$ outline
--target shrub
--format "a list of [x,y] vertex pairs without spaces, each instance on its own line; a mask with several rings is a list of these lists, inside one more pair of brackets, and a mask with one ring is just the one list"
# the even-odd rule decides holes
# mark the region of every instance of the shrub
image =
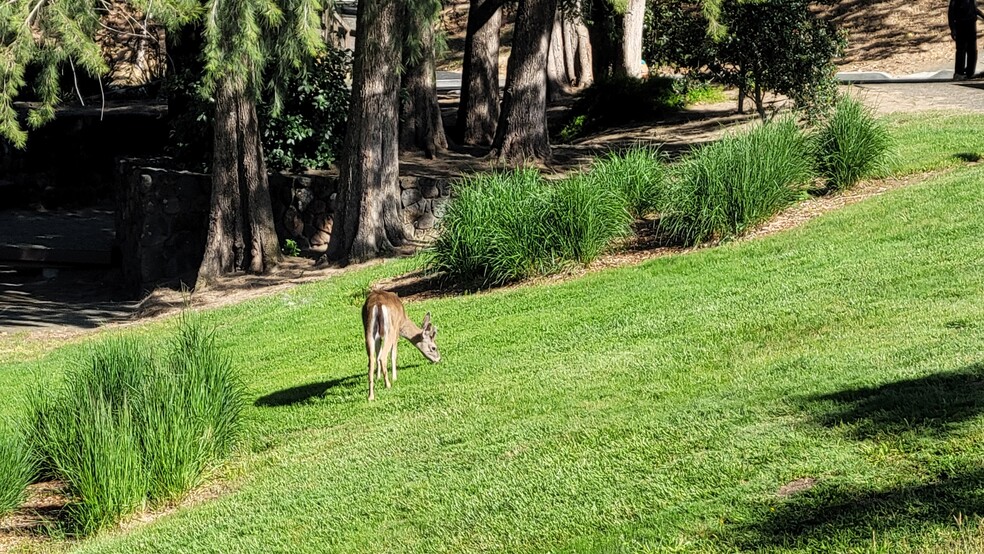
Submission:
[[599,181],[579,176],[552,185],[544,181],[536,169],[522,169],[505,173],[493,173],[465,178],[455,185],[455,198],[450,204],[442,220],[439,236],[431,250],[430,268],[482,286],[499,284],[554,272],[567,263],[589,263],[615,238],[627,232],[630,217],[619,194]]
[[24,436],[11,424],[0,424],[0,517],[18,507],[23,500],[26,488],[36,471],[35,460],[28,443]]
[[147,502],[176,498],[197,484],[209,464],[227,453],[236,434],[244,404],[244,387],[227,359],[216,350],[211,333],[195,320],[184,320],[164,360],[154,356],[155,350],[132,339],[118,339],[96,344],[82,364],[67,373],[62,387],[33,393],[29,403],[33,421],[32,442],[52,476],[64,481],[73,500],[68,513],[77,533],[87,534],[124,517]]
[[675,181],[667,195],[660,226],[670,239],[687,244],[693,244],[712,239],[723,239],[739,234],[749,227],[770,217],[798,197],[798,189],[810,179],[811,171],[807,140],[792,119],[787,118],[759,126],[749,132],[730,136],[695,151],[679,164]]
[[623,154],[611,153],[605,158],[596,162],[588,174],[590,178],[615,190],[623,198],[625,206],[633,217],[639,218],[657,211],[661,204],[660,196],[666,184],[667,170],[661,154],[655,148],[639,146],[630,149]]
[[843,96],[838,101],[831,115],[822,122],[812,138],[812,146],[817,172],[825,179],[829,189],[840,190],[850,187],[866,176],[872,173],[884,160],[890,145],[890,136],[884,124],[874,116],[873,111],[857,99],[849,96]]
[[351,61],[347,50],[326,49],[320,56],[309,62],[307,67],[292,77],[284,89],[290,92],[283,97],[280,111],[275,110],[276,100],[268,97],[260,107],[263,136],[264,153],[270,169],[280,169],[327,168],[332,164],[341,150],[346,128],[350,92],[345,80]]

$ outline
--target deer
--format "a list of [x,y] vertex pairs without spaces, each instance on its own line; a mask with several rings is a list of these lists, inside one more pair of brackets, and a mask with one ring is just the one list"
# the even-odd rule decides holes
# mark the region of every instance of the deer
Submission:
[[432,324],[430,312],[426,314],[420,327],[407,317],[403,304],[397,294],[388,291],[374,290],[368,296],[362,308],[362,317],[368,358],[369,402],[375,399],[374,391],[375,381],[381,373],[384,377],[386,389],[391,387],[391,381],[387,369],[386,355],[389,354],[392,370],[392,382],[397,380],[397,344],[401,337],[407,339],[429,360],[434,363],[439,362],[441,357],[434,339],[437,333],[437,327]]

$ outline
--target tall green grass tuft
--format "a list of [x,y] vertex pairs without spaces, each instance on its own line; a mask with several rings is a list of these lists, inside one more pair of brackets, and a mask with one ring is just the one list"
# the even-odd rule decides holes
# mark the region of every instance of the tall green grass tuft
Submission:
[[661,196],[666,185],[667,177],[667,169],[664,159],[655,147],[638,146],[630,149],[623,154],[611,153],[606,157],[596,162],[587,175],[610,187],[622,195],[626,207],[634,218],[640,218],[656,212],[662,204]]
[[175,499],[198,484],[209,465],[227,454],[239,430],[240,417],[245,405],[245,388],[227,358],[217,350],[211,333],[195,320],[184,319],[164,357],[158,356],[158,349],[131,339],[115,339],[95,344],[79,366],[67,372],[62,387],[38,390],[29,398],[32,442],[50,475],[65,482],[73,501],[68,511],[74,533],[87,534],[118,521],[147,503]]
[[555,272],[568,263],[589,263],[615,238],[627,233],[630,217],[621,195],[599,180],[577,176],[555,184],[546,183],[536,169],[521,169],[509,172],[485,174],[466,178],[455,185],[456,197],[450,204],[442,221],[438,238],[432,248],[430,266],[432,270],[445,272],[459,280],[484,286],[500,284]]
[[792,119],[787,118],[759,126],[748,132],[729,136],[693,152],[677,166],[673,185],[668,190],[660,223],[661,230],[672,240],[686,244],[695,244],[708,240],[729,238],[772,216],[798,197],[800,188],[811,179],[811,167],[807,139]]
[[18,428],[7,422],[0,421],[0,516],[4,515],[18,507],[23,500],[26,488],[36,471],[35,458],[26,439]]
[[863,178],[875,172],[885,160],[890,147],[890,136],[886,125],[874,115],[873,111],[856,98],[845,95],[838,100],[831,115],[822,122],[812,137],[812,147],[817,171],[826,181],[829,190],[842,190],[852,186]]
[[442,220],[440,233],[432,249],[431,268],[483,285],[495,285],[553,271],[557,265],[544,238],[547,233],[544,216],[548,209],[548,194],[542,178],[536,169],[524,168],[506,172],[496,172],[465,177],[455,185],[455,198],[449,205]]
[[558,183],[550,192],[550,202],[546,225],[549,232],[548,241],[557,259],[574,261],[585,264],[595,260],[615,238],[629,234],[631,218],[621,191],[613,190],[602,181],[583,175],[575,175]]

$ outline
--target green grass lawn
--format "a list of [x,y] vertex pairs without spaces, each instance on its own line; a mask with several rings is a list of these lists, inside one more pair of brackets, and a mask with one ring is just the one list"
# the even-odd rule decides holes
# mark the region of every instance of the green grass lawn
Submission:
[[[782,234],[596,273],[572,281],[412,303],[407,310],[418,321],[430,310],[440,330],[441,364],[432,365],[404,341],[399,382],[369,404],[359,311],[362,291],[369,281],[405,272],[420,264],[415,260],[393,262],[206,314],[252,387],[249,431],[231,464],[220,472],[230,492],[123,532],[109,532],[72,546],[83,552],[729,552],[738,550],[817,552],[984,551],[984,454],[984,166],[972,166],[844,208]],[[930,116],[891,119],[901,154],[891,171],[899,174],[955,166],[961,152],[984,152],[984,116]],[[68,345],[38,360],[27,354],[0,362],[0,414],[18,414],[36,368],[55,374],[85,345]],[[784,485],[806,478],[814,480],[812,488],[791,495],[779,494]],[[158,324],[127,332],[158,334],[167,324]],[[951,143],[941,138],[951,129],[967,141]],[[912,144],[934,139],[932,148]]]

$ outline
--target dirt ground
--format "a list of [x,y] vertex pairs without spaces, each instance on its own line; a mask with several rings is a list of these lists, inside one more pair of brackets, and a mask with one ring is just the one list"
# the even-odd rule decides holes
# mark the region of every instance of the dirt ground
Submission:
[[[116,286],[119,276],[112,271],[61,271],[56,275],[37,275],[0,268],[0,359],[12,345],[27,340],[75,336],[108,325],[128,324],[172,313],[190,304],[196,307],[214,306],[276,292],[300,283],[327,278],[341,270],[337,268],[316,267],[310,259],[291,258],[269,275],[234,277],[211,290],[189,294],[162,288],[139,300],[122,300]],[[902,75],[949,67],[952,48],[945,22],[945,5],[927,0],[843,0],[830,9],[830,13],[849,34],[849,48],[840,68],[844,70],[876,70]],[[607,151],[639,143],[656,143],[669,152],[679,152],[717,137],[727,128],[750,118],[737,112],[733,93],[727,102],[696,106],[663,121],[622,127],[580,140],[574,145],[555,145],[553,160],[542,168],[549,174],[561,174],[588,166],[592,158]],[[942,109],[984,112],[984,82],[960,83],[880,84],[849,87],[880,113]],[[401,160],[401,172],[456,175],[489,167],[488,161],[471,151],[455,149],[435,160],[407,157]],[[868,184],[847,196],[818,201],[810,207],[811,215],[905,183]],[[594,267],[608,267],[668,252],[663,250],[642,248],[637,243],[596,263]],[[763,228],[773,230],[804,219],[802,212],[783,214]],[[449,96],[442,99],[446,115],[452,116],[457,97]]]

